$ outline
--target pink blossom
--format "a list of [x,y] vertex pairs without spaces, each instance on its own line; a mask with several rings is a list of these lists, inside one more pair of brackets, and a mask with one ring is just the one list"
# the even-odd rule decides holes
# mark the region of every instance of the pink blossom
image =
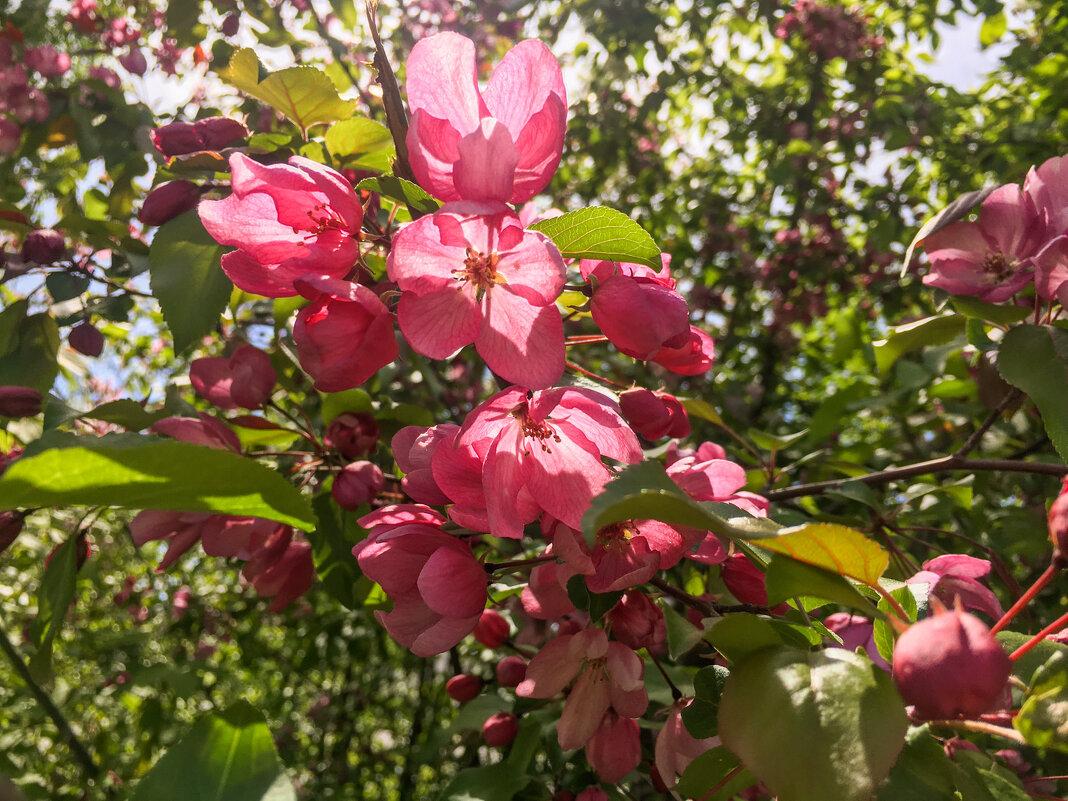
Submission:
[[628,590],[616,605],[607,614],[605,618],[611,622],[613,637],[635,650],[645,648],[651,652],[658,652],[662,650],[666,640],[666,625],[662,611],[645,593],[634,590]]
[[215,515],[202,526],[201,543],[205,553],[211,556],[234,558],[244,561],[248,561],[265,546],[280,527],[279,523],[261,518],[247,517],[235,517],[223,515]]
[[990,561],[961,554],[945,554],[923,563],[923,570],[907,579],[907,583],[926,583],[930,585],[928,591],[951,609],[959,600],[964,608],[983,612],[996,622],[1003,614],[1002,606],[993,592],[977,581],[991,571]]
[[292,156],[287,164],[263,165],[240,153],[230,155],[232,194],[223,200],[202,200],[199,206],[200,217],[209,234],[220,243],[239,248],[222,256],[222,268],[235,284],[245,291],[270,297],[288,297],[299,294],[293,283],[307,272],[337,278],[345,276],[355,264],[358,256],[357,240],[362,222],[362,207],[350,183],[335,171],[301,156]]
[[565,268],[558,250],[546,236],[532,231],[524,231],[517,215],[502,203],[464,202],[445,205],[441,210],[409,225],[396,236],[387,263],[389,276],[403,290],[397,310],[401,332],[416,351],[435,359],[446,358],[471,342],[490,369],[507,380],[538,388],[550,386],[561,376],[564,365],[564,338],[562,321],[555,302],[565,283]]
[[[667,473],[678,486],[695,500],[732,504],[755,517],[766,517],[769,503],[764,497],[742,490],[747,482],[745,470],[740,465],[722,458],[705,459],[699,450],[697,454],[676,459],[667,468]],[[721,452],[719,446],[711,446]]]
[[954,223],[926,238],[924,246],[931,264],[931,270],[923,279],[924,284],[942,289],[952,294],[977,296],[981,301],[996,302],[1007,300],[1031,281],[1032,258],[1045,242],[1047,228],[1045,215],[1039,213],[1032,198],[1013,183],[998,188],[985,199],[980,209],[978,222],[964,221]]
[[205,413],[198,413],[198,418],[180,417],[171,417],[158,421],[151,426],[150,431],[185,442],[223,450],[230,450],[238,454],[241,449],[240,441],[235,433],[225,424],[216,418]]
[[610,642],[601,629],[587,629],[574,634],[561,635],[548,642],[534,657],[528,665],[525,680],[516,688],[517,696],[532,698],[551,698],[574,682],[557,725],[559,745],[566,750],[583,747],[597,730],[610,708],[623,717],[638,718],[644,713],[649,702],[644,683],[644,664],[634,651],[619,642]]
[[367,381],[380,369],[395,360],[399,352],[393,328],[393,316],[375,293],[365,286],[325,275],[305,274],[294,282],[295,289],[312,302],[298,312],[293,334],[301,367],[313,378],[315,388],[324,392],[336,392],[355,387]]
[[330,422],[324,437],[324,446],[335,448],[345,459],[356,459],[372,452],[376,449],[380,431],[379,427],[372,414],[365,412],[346,412],[337,416]]
[[[490,531],[497,536],[520,538],[524,524],[534,521],[543,510],[573,528],[581,528],[581,518],[594,495],[599,493],[612,474],[602,461],[603,456],[628,464],[640,461],[642,453],[636,437],[622,419],[615,403],[600,393],[585,388],[561,388],[532,392],[521,387],[512,387],[488,399],[468,416],[456,440],[458,446],[470,445],[486,454],[483,469],[483,487]],[[435,477],[441,481],[435,464]]]
[[163,571],[172,565],[200,540],[203,525],[214,516],[207,513],[179,512],[164,510],[145,510],[138,513],[128,525],[134,545],[139,547],[150,541],[160,540],[168,543],[167,551],[157,567],[157,571]]
[[277,381],[277,375],[267,354],[248,344],[242,344],[228,357],[218,357],[195,359],[190,366],[190,381],[197,394],[217,407],[224,409],[257,409],[267,401]]
[[670,256],[663,254],[663,268],[659,272],[639,264],[584,260],[580,263],[581,274],[585,280],[593,279],[594,288],[590,309],[594,322],[620,352],[637,359],[646,360],[653,358],[664,348],[679,348],[687,345],[690,339],[689,311],[686,302],[675,290],[675,283],[669,273]]
[[475,639],[484,646],[491,649],[500,647],[510,637],[510,627],[507,620],[494,609],[486,609],[482,613],[472,633]]
[[537,620],[556,620],[576,610],[567,593],[566,582],[576,571],[570,566],[550,562],[539,565],[531,570],[528,585],[522,590],[521,601],[524,610],[528,616]]
[[504,56],[481,94],[477,84],[475,44],[461,35],[446,32],[420,40],[413,48],[406,67],[406,89],[412,117],[406,140],[411,166],[419,184],[443,201],[472,200],[524,203],[544,188],[556,170],[562,151],[567,105],[561,70],[548,48],[538,40],[521,41]]
[[294,538],[293,528],[280,525],[263,546],[253,554],[242,570],[242,576],[251,583],[259,596],[273,599],[268,608],[272,612],[279,612],[304,593],[314,581],[315,572],[311,546],[308,542]]
[[717,745],[718,737],[698,739],[693,737],[686,728],[682,718],[682,711],[692,703],[693,698],[678,701],[671,708],[671,712],[657,736],[654,752],[656,768],[662,780],[671,787],[694,759]]
[[681,438],[689,436],[691,429],[687,414],[682,404],[677,398],[663,390],[653,391],[641,388],[632,388],[621,393],[619,402],[622,414],[638,434],[651,441],[664,437]]
[[25,53],[24,60],[27,67],[38,73],[45,78],[52,78],[60,76],[67,72],[70,67],[70,58],[68,54],[59,51],[51,45],[44,45],[38,47],[28,48]]
[[402,488],[409,497],[420,503],[443,505],[450,502],[450,497],[437,484],[431,468],[431,459],[441,443],[451,446],[460,427],[454,424],[440,424],[432,427],[407,426],[399,430],[392,439],[391,446],[397,465],[405,475],[401,483]]
[[1068,233],[1068,155],[1049,159],[1037,167],[1032,166],[1023,184],[1023,191],[1033,202],[1037,210],[1048,218],[1048,236],[1053,237]]
[[874,624],[868,618],[846,612],[838,612],[830,615],[824,620],[824,625],[842,639],[842,647],[851,651],[855,651],[863,647],[869,658],[878,668],[890,672],[890,664],[879,654],[874,638]]
[[367,461],[358,461],[347,464],[335,477],[331,489],[331,494],[335,501],[341,508],[352,511],[371,501],[385,487],[385,478],[379,466]]
[[1068,235],[1060,235],[1051,240],[1034,257],[1036,290],[1039,296],[1047,301],[1056,298],[1063,306],[1068,306]]
[[605,715],[601,724],[586,743],[585,752],[588,762],[603,782],[617,783],[638,766],[641,761],[640,731],[637,721],[629,717],[622,717],[609,710]]
[[418,656],[426,657],[448,650],[474,629],[484,609],[487,596],[485,571],[465,543],[441,531],[438,526],[421,523],[409,523],[372,531],[371,535],[353,549],[361,569],[373,581],[377,582],[394,602],[394,609],[387,613],[377,612],[376,617],[395,640]]
[[675,373],[688,376],[701,375],[710,369],[715,356],[714,342],[708,334],[695,326],[690,326],[690,336],[688,342],[678,347],[663,346],[650,360]]

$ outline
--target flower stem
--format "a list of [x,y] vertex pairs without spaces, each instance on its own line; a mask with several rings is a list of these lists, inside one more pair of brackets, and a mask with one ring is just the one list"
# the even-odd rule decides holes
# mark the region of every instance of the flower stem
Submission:
[[995,634],[1002,630],[1046,585],[1059,571],[1059,568],[1055,562],[1050,564],[1042,574],[1020,597],[992,628],[990,633]]
[[1036,634],[1010,655],[1010,659],[1014,661],[1020,658],[1045,639],[1046,636],[1068,625],[1068,613],[1066,613]]

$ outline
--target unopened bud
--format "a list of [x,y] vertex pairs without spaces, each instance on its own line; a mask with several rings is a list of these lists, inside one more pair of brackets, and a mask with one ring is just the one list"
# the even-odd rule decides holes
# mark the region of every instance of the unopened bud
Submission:
[[199,200],[201,193],[200,187],[191,181],[178,180],[162,184],[153,189],[146,198],[138,215],[138,219],[145,225],[158,226],[195,207]]
[[518,718],[513,714],[501,712],[493,715],[485,722],[482,731],[484,742],[493,747],[501,747],[510,744],[515,738],[518,732]]
[[15,418],[33,417],[41,413],[43,397],[41,393],[31,387],[13,386],[0,386],[0,416],[4,417]]
[[330,493],[341,508],[352,511],[371,501],[385,487],[385,479],[380,469],[371,462],[361,461],[348,464],[335,478]]
[[499,661],[496,667],[496,677],[499,684],[503,687],[517,687],[524,679],[526,674],[527,666],[526,662],[521,657],[515,656],[507,656]]
[[464,703],[471,700],[479,695],[483,686],[482,680],[476,676],[468,674],[460,674],[451,678],[446,685],[446,692],[453,700],[459,703]]
[[1053,557],[1055,564],[1063,568],[1068,562],[1068,476],[1066,476],[1060,493],[1051,506],[1048,516],[1048,528],[1054,551]]
[[500,614],[493,610],[487,609],[482,614],[472,633],[476,640],[487,648],[496,648],[501,646],[508,638],[510,631],[508,623]]
[[68,343],[72,349],[87,356],[94,357],[100,356],[103,350],[105,342],[104,338],[100,331],[90,323],[84,322],[72,328],[68,335]]
[[14,541],[22,531],[26,513],[14,510],[0,511],[0,553],[6,550]]
[[335,449],[346,459],[356,459],[369,453],[375,449],[380,434],[380,430],[373,416],[368,412],[350,413],[346,412],[339,415],[330,422],[323,443]]
[[635,388],[622,392],[619,397],[620,408],[624,417],[634,430],[646,439],[653,441],[663,437],[682,438],[690,434],[691,429],[687,414],[681,402],[673,396],[663,391],[654,392],[646,389]]
[[63,234],[53,229],[38,229],[27,234],[22,246],[21,253],[23,260],[30,261],[43,265],[50,265],[63,257],[66,251]]

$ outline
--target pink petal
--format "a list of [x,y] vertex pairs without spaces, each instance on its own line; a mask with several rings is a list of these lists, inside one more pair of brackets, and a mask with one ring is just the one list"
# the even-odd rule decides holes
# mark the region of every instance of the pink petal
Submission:
[[566,269],[557,247],[545,236],[536,232],[524,231],[520,240],[513,246],[502,250],[498,271],[512,291],[525,298],[534,305],[545,306],[555,303],[566,283]]
[[540,508],[531,508],[521,502],[520,492],[528,480],[531,471],[528,462],[520,457],[524,439],[521,427],[516,427],[502,431],[487,456],[484,466],[484,485],[487,489],[487,512],[491,531],[495,536],[518,539],[522,537],[524,526],[535,519]]
[[560,635],[544,644],[528,665],[524,680],[515,688],[518,696],[528,698],[551,698],[564,689],[578,673],[586,656],[581,652],[576,654],[571,647],[572,640],[575,635]]
[[951,575],[976,579],[981,578],[989,574],[991,569],[991,564],[989,560],[982,559],[963,554],[944,554],[926,561],[923,565],[923,569],[941,575]]
[[610,705],[609,683],[603,668],[587,667],[579,677],[569,695],[557,725],[558,739],[561,748],[565,750],[575,749],[583,746],[596,730]]
[[475,348],[492,371],[509,381],[533,388],[551,387],[563,375],[565,351],[562,319],[555,305],[536,307],[510,291],[510,286],[492,288],[483,299],[482,309],[484,320]]
[[213,405],[223,409],[231,410],[239,408],[237,403],[232,399],[231,392],[233,377],[230,367],[230,360],[224,357],[194,359],[191,364],[189,373],[190,381],[196,393]]
[[458,145],[462,135],[449,121],[437,118],[420,109],[414,109],[405,142],[409,153],[409,162],[417,183],[434,197],[446,202],[460,200],[460,195],[453,184],[453,165],[459,157]]
[[486,604],[486,572],[466,546],[456,542],[457,547],[441,547],[432,554],[419,574],[417,585],[424,600],[432,610],[448,617],[464,617],[481,614]]
[[414,350],[430,358],[443,359],[451,356],[462,347],[475,341],[482,326],[478,307],[469,293],[458,291],[454,288],[447,288],[420,296],[410,292],[402,293],[398,306],[398,323],[405,338]]
[[505,202],[511,198],[515,167],[519,160],[519,155],[507,129],[495,120],[487,118],[472,132],[461,139],[458,144],[459,157],[454,165],[453,179],[455,188],[460,197],[473,200],[494,200]]
[[406,65],[406,90],[410,108],[422,110],[434,117],[446,120],[463,135],[470,133],[489,112],[479,93],[477,81],[475,48],[473,42],[460,34],[444,32],[420,40],[412,49]]
[[307,270],[300,266],[295,270],[280,267],[276,265],[264,265],[243,250],[237,250],[223,255],[221,259],[221,268],[230,280],[239,288],[249,293],[271,298],[296,296],[298,292],[293,288],[293,281]]

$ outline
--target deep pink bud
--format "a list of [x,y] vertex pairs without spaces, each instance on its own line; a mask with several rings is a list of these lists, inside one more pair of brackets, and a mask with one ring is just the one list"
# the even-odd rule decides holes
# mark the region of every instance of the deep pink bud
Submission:
[[959,611],[949,611],[927,618],[909,627],[896,643],[893,656],[893,678],[906,704],[915,705],[917,717],[924,719],[948,719],[960,716],[974,717],[987,711],[1002,698],[1011,670],[1011,660],[985,624],[973,615]]
[[703,374],[710,369],[714,358],[714,343],[711,337],[703,331],[691,325],[691,332],[689,341],[680,347],[663,347],[651,360],[676,374],[691,376]]
[[51,45],[45,45],[26,49],[24,60],[27,67],[46,78],[51,78],[63,75],[70,67],[70,58],[68,54],[59,51]]
[[43,397],[41,393],[31,387],[13,386],[0,386],[0,416],[14,418],[33,417],[41,413]]
[[479,677],[468,674],[459,674],[451,678],[446,685],[446,692],[452,699],[459,703],[464,703],[471,700],[479,695],[483,686],[483,682]]
[[516,687],[524,680],[527,666],[525,661],[520,656],[507,656],[500,660],[497,665],[495,672],[498,683],[503,687]]
[[179,121],[162,126],[151,131],[150,136],[152,143],[159,152],[165,156],[175,156],[200,151],[200,143],[192,123]]
[[240,24],[240,13],[236,11],[229,14],[224,20],[221,26],[221,31],[223,35],[229,37],[233,36],[238,32]]
[[22,531],[24,520],[26,513],[15,510],[7,510],[0,513],[0,553],[6,550],[14,541]]
[[230,357],[218,357],[195,359],[190,366],[190,380],[196,393],[221,409],[234,409],[238,408],[257,409],[268,400],[277,380],[277,376],[267,354],[250,345],[245,344],[238,347]]
[[743,553],[734,553],[722,564],[722,578],[729,591],[742,603],[763,606],[767,606],[767,595],[765,587],[765,574],[752,564]]
[[101,332],[89,322],[82,322],[71,329],[68,335],[68,343],[72,349],[87,356],[94,357],[100,356],[103,350],[105,341]]
[[498,648],[508,639],[510,631],[508,622],[497,612],[491,609],[486,609],[482,614],[473,632],[475,639],[487,648]]
[[603,782],[618,783],[641,762],[640,730],[636,719],[620,716],[609,710],[598,728],[589,739],[585,746],[587,760]]
[[356,459],[375,450],[381,432],[373,416],[365,411],[357,413],[343,413],[334,418],[329,425],[323,443],[335,449],[346,459]]
[[647,648],[651,653],[661,649],[666,639],[666,627],[662,611],[642,592],[635,590],[628,590],[616,605],[606,615],[611,624],[613,637],[633,649]]
[[511,743],[515,738],[518,732],[518,718],[513,714],[501,712],[493,715],[485,722],[482,731],[484,741],[492,747],[502,747]]
[[1065,477],[1061,492],[1052,504],[1048,514],[1048,529],[1054,548],[1054,560],[1059,561],[1068,560],[1068,477]]
[[198,138],[204,150],[219,150],[249,136],[249,132],[246,126],[240,121],[225,117],[212,117],[199,120],[193,124]]
[[575,801],[608,801],[607,793],[603,789],[596,787],[590,787],[580,793],[575,797]]
[[136,75],[143,75],[147,69],[147,61],[141,49],[137,47],[131,46],[129,50],[124,54],[118,57],[120,64],[130,73]]
[[193,123],[183,122],[176,122],[154,129],[150,134],[153,144],[160,153],[169,157],[200,151],[217,151],[237,141],[248,137],[249,133],[245,125],[239,121],[224,117],[210,117]]
[[196,207],[201,194],[201,188],[192,182],[184,180],[166,182],[154,188],[147,196],[138,215],[138,219],[145,225],[158,226]]
[[385,478],[379,466],[367,461],[358,461],[348,464],[335,478],[330,492],[340,507],[353,512],[363,505],[370,502],[385,486]]
[[325,275],[308,274],[293,282],[297,290],[312,302],[298,313],[293,335],[301,367],[313,378],[315,388],[324,392],[336,392],[356,387],[370,379],[379,369],[392,362],[399,353],[393,326],[393,316],[375,293],[364,286]]
[[22,246],[21,253],[23,260],[35,262],[42,265],[50,265],[65,256],[66,249],[63,235],[58,231],[51,229],[38,229],[27,234]]
[[691,429],[687,414],[681,402],[673,396],[663,391],[653,391],[635,387],[620,394],[619,401],[623,416],[635,431],[648,440],[656,440],[663,437],[682,438],[690,434]]

